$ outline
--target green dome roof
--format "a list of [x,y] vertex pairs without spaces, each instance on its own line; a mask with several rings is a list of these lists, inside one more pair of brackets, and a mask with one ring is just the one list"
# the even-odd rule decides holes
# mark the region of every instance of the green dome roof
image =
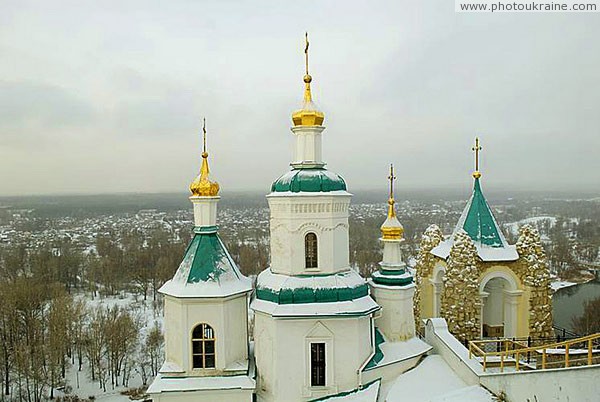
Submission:
[[314,168],[308,169],[295,169],[283,175],[274,182],[271,187],[271,192],[327,192],[343,190],[344,192],[347,188],[343,178],[337,174],[321,168]]

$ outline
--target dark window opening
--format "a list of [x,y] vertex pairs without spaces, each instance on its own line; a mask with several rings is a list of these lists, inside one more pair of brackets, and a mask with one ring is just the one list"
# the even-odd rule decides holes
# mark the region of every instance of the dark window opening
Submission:
[[325,343],[311,343],[311,386],[325,386],[325,381],[326,377],[325,370]]
[[318,268],[317,242],[317,237],[315,233],[307,233],[305,237],[305,264],[306,268]]
[[215,341],[214,330],[207,324],[199,324],[193,329],[192,336],[192,361],[194,369],[215,368]]

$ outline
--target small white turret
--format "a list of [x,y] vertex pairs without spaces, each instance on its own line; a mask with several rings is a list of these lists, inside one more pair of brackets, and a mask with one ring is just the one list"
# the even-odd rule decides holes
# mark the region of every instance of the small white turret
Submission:
[[390,184],[390,193],[388,201],[388,217],[381,227],[383,247],[383,258],[378,271],[373,273],[370,283],[372,293],[376,301],[382,308],[381,316],[377,319],[376,324],[383,333],[388,341],[397,341],[409,339],[415,336],[415,329],[413,307],[413,297],[415,289],[412,276],[406,269],[406,265],[403,261],[400,245],[404,240],[403,235],[404,231],[403,227],[396,217],[393,189],[394,174],[393,165],[391,165],[389,178]]

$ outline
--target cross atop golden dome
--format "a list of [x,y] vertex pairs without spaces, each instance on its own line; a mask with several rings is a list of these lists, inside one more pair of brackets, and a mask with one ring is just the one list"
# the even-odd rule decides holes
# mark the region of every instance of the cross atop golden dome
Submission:
[[306,71],[303,79],[305,86],[303,104],[302,109],[295,111],[292,115],[294,126],[317,126],[322,125],[324,118],[324,114],[319,110],[312,100],[311,87],[312,78],[309,72],[309,64],[308,51],[309,47],[308,34],[306,31],[305,36],[305,65]]
[[389,183],[389,188],[388,211],[387,218],[380,228],[383,240],[402,240],[404,231],[403,227],[396,217],[394,193],[394,189],[393,184],[396,177],[394,174],[394,169],[393,164],[390,164],[390,173],[388,177]]
[[209,176],[208,153],[206,149],[206,122],[203,118],[203,142],[202,163],[200,171],[197,177],[192,182],[189,187],[193,196],[210,197],[217,196],[219,191],[219,184],[216,182],[212,182],[209,180]]

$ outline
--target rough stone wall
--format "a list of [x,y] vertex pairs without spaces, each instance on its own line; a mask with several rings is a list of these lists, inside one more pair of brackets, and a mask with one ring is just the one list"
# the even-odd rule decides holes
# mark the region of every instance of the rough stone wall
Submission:
[[550,285],[550,274],[546,256],[541,243],[540,235],[536,228],[529,225],[524,225],[519,230],[519,238],[516,245],[523,268],[517,272],[525,286],[530,288],[531,294],[529,305],[529,333],[532,338],[550,338],[554,336],[552,325],[553,324],[552,311],[552,291]]
[[448,329],[455,337],[461,341],[476,339],[480,337],[480,312],[481,306],[478,281],[480,273],[476,262],[477,250],[473,242],[466,232],[462,230],[455,235],[447,262],[448,267],[444,279],[444,287],[441,304],[441,316],[445,318],[448,324]]
[[430,253],[432,249],[436,247],[444,238],[442,231],[437,225],[433,224],[426,229],[421,238],[418,257],[415,267],[416,271],[414,280],[416,285],[416,288],[413,300],[413,305],[415,322],[415,326],[418,330],[422,327],[421,320],[421,295],[423,283],[427,283],[427,281],[431,276],[436,257]]

